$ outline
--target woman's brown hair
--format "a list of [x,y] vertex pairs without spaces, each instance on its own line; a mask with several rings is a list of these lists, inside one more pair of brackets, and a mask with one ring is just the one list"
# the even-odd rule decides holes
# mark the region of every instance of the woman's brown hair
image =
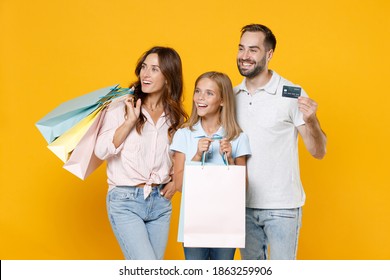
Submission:
[[[155,46],[143,54],[139,59],[136,66],[135,73],[139,80],[129,87],[134,87],[135,91],[134,93],[136,98],[140,98],[143,104],[147,95],[141,90],[140,73],[142,65],[148,55],[154,53],[158,55],[159,65],[162,73],[167,81],[162,98],[165,113],[170,122],[170,126],[168,130],[168,136],[170,140],[178,128],[185,122],[188,117],[182,106],[183,90],[183,79],[181,59],[179,55],[174,49],[167,47]],[[141,113],[136,123],[136,129],[139,134],[141,133],[143,126],[146,121],[146,117]]]

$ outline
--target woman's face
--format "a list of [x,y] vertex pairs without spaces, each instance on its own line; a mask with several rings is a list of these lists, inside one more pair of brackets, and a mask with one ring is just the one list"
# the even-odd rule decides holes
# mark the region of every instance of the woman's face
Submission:
[[216,82],[208,78],[203,78],[198,81],[195,89],[193,99],[195,105],[197,110],[197,114],[201,117],[210,117],[219,114],[221,107],[223,103],[220,91]]
[[158,55],[155,53],[153,53],[148,55],[142,64],[140,74],[141,87],[143,92],[149,94],[162,94],[164,87],[166,84],[166,80],[164,76],[161,71],[159,64]]

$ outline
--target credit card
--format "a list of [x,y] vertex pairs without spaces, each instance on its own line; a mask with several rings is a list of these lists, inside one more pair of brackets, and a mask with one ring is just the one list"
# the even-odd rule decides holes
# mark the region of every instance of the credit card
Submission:
[[298,98],[301,94],[301,89],[300,87],[290,86],[283,86],[282,95],[284,97],[294,98]]

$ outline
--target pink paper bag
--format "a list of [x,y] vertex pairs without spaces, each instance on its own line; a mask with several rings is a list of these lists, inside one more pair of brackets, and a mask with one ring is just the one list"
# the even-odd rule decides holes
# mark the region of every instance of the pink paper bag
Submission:
[[104,108],[83,137],[72,152],[69,159],[66,162],[63,167],[78,177],[83,180],[87,177],[96,169],[101,165],[103,161],[97,158],[94,153],[94,149],[99,130],[105,115],[107,108]]
[[226,248],[241,248],[245,247],[245,187],[246,181],[245,166],[206,165],[205,166],[195,165],[186,165],[184,175],[184,210],[184,221],[183,238],[185,247]]

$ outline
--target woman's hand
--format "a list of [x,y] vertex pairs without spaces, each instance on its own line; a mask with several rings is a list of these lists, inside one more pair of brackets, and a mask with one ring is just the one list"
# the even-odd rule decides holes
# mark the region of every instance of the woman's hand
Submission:
[[134,108],[134,96],[130,95],[125,99],[126,111],[126,122],[133,124],[136,122],[139,117],[141,109],[141,99],[138,99],[136,103],[136,105]]
[[170,201],[176,192],[176,188],[174,182],[175,181],[170,181],[172,182],[167,183],[163,189],[162,189],[160,194],[164,197]]
[[125,102],[126,110],[125,120],[123,124],[116,129],[113,139],[113,143],[116,149],[117,148],[125,141],[125,140],[135,125],[138,118],[140,114],[141,106],[141,99],[137,100],[136,105],[136,107],[134,107],[134,96],[130,95],[123,101]]

